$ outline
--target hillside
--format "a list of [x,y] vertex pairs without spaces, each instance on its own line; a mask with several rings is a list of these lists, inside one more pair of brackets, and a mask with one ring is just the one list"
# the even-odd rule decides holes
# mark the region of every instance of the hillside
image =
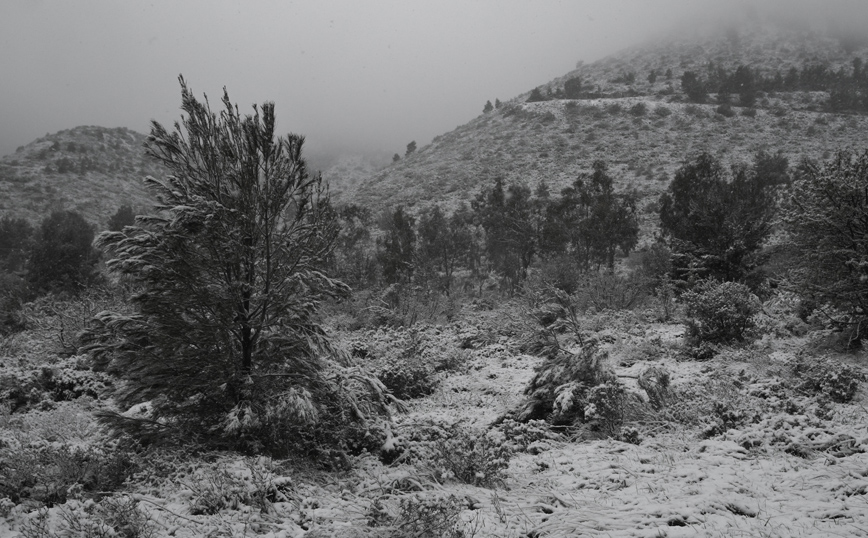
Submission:
[[555,98],[539,102],[526,102],[531,92],[517,96],[496,109],[434,139],[432,143],[365,180],[358,188],[355,202],[379,208],[401,204],[417,207],[440,201],[450,206],[467,199],[498,176],[533,187],[543,180],[557,193],[599,158],[608,162],[621,189],[635,190],[643,200],[639,208],[645,208],[663,190],[680,164],[694,154],[708,150],[729,163],[747,162],[757,150],[782,151],[794,165],[803,157],[820,159],[841,146],[859,148],[868,145],[868,116],[830,112],[828,105],[829,91],[793,91],[759,92],[753,108],[740,107],[736,98],[726,116],[717,112],[718,96],[711,94],[706,104],[690,103],[681,89],[680,78],[687,70],[703,74],[721,69],[731,72],[739,65],[746,65],[767,78],[809,65],[821,65],[831,72],[848,67],[854,58],[868,58],[868,47],[854,48],[821,33],[758,24],[734,31],[692,35],[629,49],[577,69],[540,87],[542,95],[556,95],[570,78],[582,79],[582,99]]
[[104,226],[108,218],[123,204],[131,204],[136,210],[150,205],[152,201],[142,183],[142,177],[163,174],[159,167],[145,157],[143,146],[146,136],[122,127],[113,129],[91,126],[82,126],[47,135],[21,147],[13,154],[0,158],[0,215],[26,218],[32,222],[38,222],[54,209],[71,209],[80,213],[93,224]]

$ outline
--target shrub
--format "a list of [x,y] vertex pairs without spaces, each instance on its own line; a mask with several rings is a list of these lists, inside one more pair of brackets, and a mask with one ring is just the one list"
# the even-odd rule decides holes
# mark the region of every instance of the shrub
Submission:
[[462,538],[466,537],[460,517],[466,503],[454,496],[441,493],[416,493],[400,498],[397,515],[390,513],[383,498],[376,499],[366,513],[368,526],[382,529],[383,533],[376,535],[385,538],[402,538],[410,536],[417,538]]
[[858,389],[859,382],[865,380],[865,375],[856,368],[830,360],[820,361],[821,362],[808,363],[804,361],[797,362],[794,366],[793,371],[796,376],[803,379],[797,388],[816,394],[824,394],[833,401],[840,403],[847,403],[852,401]]
[[521,422],[505,416],[494,428],[502,433],[506,443],[516,452],[526,452],[535,453],[540,444],[550,440],[556,439],[558,436],[551,431],[548,423],[542,420],[530,420],[526,422]]
[[616,380],[611,379],[603,383],[593,387],[587,392],[584,414],[585,422],[591,424],[593,428],[607,436],[615,435],[619,432],[624,416],[624,406],[626,395],[624,387]]
[[501,432],[494,430],[483,433],[459,423],[430,422],[426,424],[414,425],[408,434],[401,436],[404,453],[400,458],[418,462],[427,467],[441,479],[451,479],[468,484],[485,487],[491,487],[502,481],[514,451]]
[[658,117],[664,118],[668,116],[672,114],[670,109],[666,107],[661,105],[662,106],[657,106],[654,111],[654,112]]
[[83,496],[99,498],[120,488],[126,479],[134,473],[138,464],[130,455],[122,451],[106,452],[91,448],[73,448],[66,446],[47,445],[38,448],[16,449],[3,449],[1,453],[4,464],[0,469],[0,498],[7,497],[17,504],[29,498],[47,506],[62,504],[77,490]]
[[403,400],[419,398],[432,394],[438,385],[437,380],[427,366],[419,361],[410,359],[402,361],[396,361],[377,374],[377,376],[383,384],[395,397]]
[[644,102],[640,102],[630,107],[630,114],[637,117],[644,116],[647,111],[647,107]]
[[694,348],[704,343],[723,344],[744,340],[747,331],[754,327],[754,317],[759,309],[758,300],[745,285],[733,282],[719,282],[715,280],[705,280],[681,297],[687,306],[686,338]]
[[523,422],[533,419],[544,419],[553,424],[560,425],[583,423],[587,418],[585,414],[589,391],[593,388],[616,380],[614,373],[605,363],[607,356],[605,352],[599,351],[594,343],[588,342],[578,354],[560,350],[550,356],[536,369],[534,376],[525,391],[528,399],[516,413],[516,419]]
[[736,115],[736,113],[728,102],[720,105],[715,109],[716,113],[728,118]]
[[194,475],[193,480],[184,485],[194,493],[190,499],[190,513],[194,515],[214,515],[225,509],[237,509],[242,505],[256,509],[261,513],[273,512],[272,504],[276,502],[289,502],[293,496],[293,484],[288,477],[276,476],[270,459],[245,459],[245,468],[230,468],[221,464],[208,468],[201,469]]
[[427,497],[414,495],[400,499],[400,514],[393,524],[395,528],[393,536],[398,537],[410,536],[422,538],[462,538],[466,536],[460,528],[460,514],[464,505],[453,495],[447,496],[443,495]]

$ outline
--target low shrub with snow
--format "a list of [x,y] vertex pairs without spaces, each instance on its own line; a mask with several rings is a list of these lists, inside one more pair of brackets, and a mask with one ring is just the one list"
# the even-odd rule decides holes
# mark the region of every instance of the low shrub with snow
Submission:
[[70,498],[98,498],[121,488],[125,480],[135,472],[138,463],[133,455],[119,450],[101,450],[94,448],[72,447],[65,445],[43,443],[22,447],[1,449],[0,454],[3,464],[0,468],[0,498],[7,498],[17,504],[28,501],[47,506],[64,503]]
[[[525,391],[528,399],[516,415],[517,420],[544,419],[553,424],[560,425],[585,423],[592,415],[596,421],[598,412],[596,403],[600,404],[599,413],[608,414],[615,413],[611,406],[617,405],[615,401],[604,397],[605,389],[592,390],[597,387],[609,384],[611,390],[617,383],[614,373],[606,363],[607,354],[599,350],[597,346],[590,343],[578,353],[572,353],[562,350],[546,359],[536,370],[535,374]],[[593,391],[596,395],[592,401],[589,397]],[[592,412],[590,416],[585,413],[589,410]]]
[[725,344],[744,340],[748,332],[755,324],[754,316],[759,309],[759,302],[747,286],[733,282],[720,282],[713,280],[707,280],[700,283],[681,297],[687,307],[686,337],[691,347],[697,348],[704,344]]
[[797,388],[813,394],[823,394],[835,402],[842,403],[847,403],[852,401],[858,390],[859,382],[865,380],[865,374],[853,367],[828,359],[810,363],[801,360],[794,365],[793,372],[801,381]]
[[409,536],[417,538],[462,538],[466,536],[460,516],[465,504],[454,495],[417,493],[401,497],[398,502],[397,513],[393,513],[382,499],[376,499],[367,512],[368,526],[382,530],[377,535],[386,538],[401,538]]
[[428,468],[440,479],[457,481],[478,486],[491,487],[502,481],[514,450],[502,431],[494,430],[482,432],[459,423],[452,424],[442,421],[433,421],[428,423],[412,425],[406,433],[400,436],[398,444],[404,452],[400,459],[413,462]]

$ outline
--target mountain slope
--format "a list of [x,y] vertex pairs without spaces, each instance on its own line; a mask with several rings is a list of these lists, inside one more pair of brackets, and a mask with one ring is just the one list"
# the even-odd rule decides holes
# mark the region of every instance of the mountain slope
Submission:
[[[656,195],[665,189],[673,172],[687,159],[705,150],[732,164],[749,161],[757,150],[782,151],[794,165],[803,157],[822,158],[840,147],[868,147],[868,116],[828,112],[828,91],[785,91],[760,93],[754,108],[732,107],[727,116],[717,112],[718,104],[692,104],[681,91],[680,78],[684,72],[694,70],[702,75],[718,67],[731,72],[741,63],[771,78],[776,71],[816,64],[835,70],[848,66],[855,57],[868,57],[868,47],[849,51],[840,41],[817,32],[757,24],[743,29],[660,42],[641,48],[634,48],[579,68],[541,87],[541,94],[558,94],[570,78],[581,77],[584,99],[557,99],[528,103],[529,92],[435,139],[428,145],[359,184],[354,201],[377,209],[400,204],[419,207],[439,201],[451,206],[472,196],[499,175],[509,182],[522,182],[531,187],[544,180],[555,193],[589,169],[597,158],[608,162],[620,189],[634,189],[643,201],[639,207],[651,211]],[[652,70],[657,75],[651,83],[648,76]]]
[[0,158],[0,216],[24,217],[36,224],[54,209],[70,209],[79,212],[90,222],[101,228],[121,204],[131,204],[135,210],[141,210],[154,202],[143,186],[141,179],[148,175],[161,176],[165,171],[144,156],[145,135],[125,128],[112,129],[92,126],[82,126],[45,136],[19,148],[14,154]]

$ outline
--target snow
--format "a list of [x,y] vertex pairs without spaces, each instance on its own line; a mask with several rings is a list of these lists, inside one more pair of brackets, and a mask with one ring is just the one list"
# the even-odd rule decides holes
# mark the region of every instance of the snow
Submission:
[[[246,536],[277,537],[386,536],[388,527],[369,527],[367,518],[376,501],[395,516],[401,499],[455,497],[463,506],[460,516],[466,537],[555,537],[590,536],[623,537],[742,536],[867,536],[868,528],[868,427],[863,389],[852,404],[820,404],[812,396],[787,392],[787,370],[806,341],[781,339],[725,352],[707,363],[677,360],[682,328],[676,324],[649,323],[640,331],[607,327],[614,336],[604,344],[620,379],[635,393],[642,394],[634,379],[649,366],[667,369],[672,387],[708,391],[708,397],[749,407],[758,417],[706,438],[702,426],[635,424],[642,436],[639,445],[585,435],[535,442],[530,450],[513,455],[503,481],[488,489],[441,478],[421,464],[399,463],[388,467],[371,455],[357,457],[353,470],[341,473],[320,472],[303,462],[282,462],[230,454],[184,462],[184,471],[152,483],[132,483],[122,497],[131,499],[147,517],[155,536]],[[519,352],[516,335],[482,339],[463,355],[464,367],[438,373],[440,383],[433,395],[408,402],[408,414],[398,415],[388,443],[399,444],[402,434],[422,423],[459,424],[481,431],[522,402],[524,389],[542,359]],[[472,331],[487,332],[498,319],[494,316],[475,327],[420,328],[425,356],[454,352]],[[366,339],[370,349],[383,353],[408,342],[401,329],[340,335],[344,342]],[[31,505],[2,508],[8,515],[0,524],[0,536],[22,536],[22,523],[39,515]],[[193,510],[205,497],[223,492],[227,503],[214,514]],[[86,514],[81,500],[48,510],[51,523],[60,524],[63,511]],[[273,500],[258,506],[249,495],[264,488],[277,493]],[[651,345],[655,353],[646,360],[630,354],[632,348]],[[636,362],[618,363],[629,354]]]

